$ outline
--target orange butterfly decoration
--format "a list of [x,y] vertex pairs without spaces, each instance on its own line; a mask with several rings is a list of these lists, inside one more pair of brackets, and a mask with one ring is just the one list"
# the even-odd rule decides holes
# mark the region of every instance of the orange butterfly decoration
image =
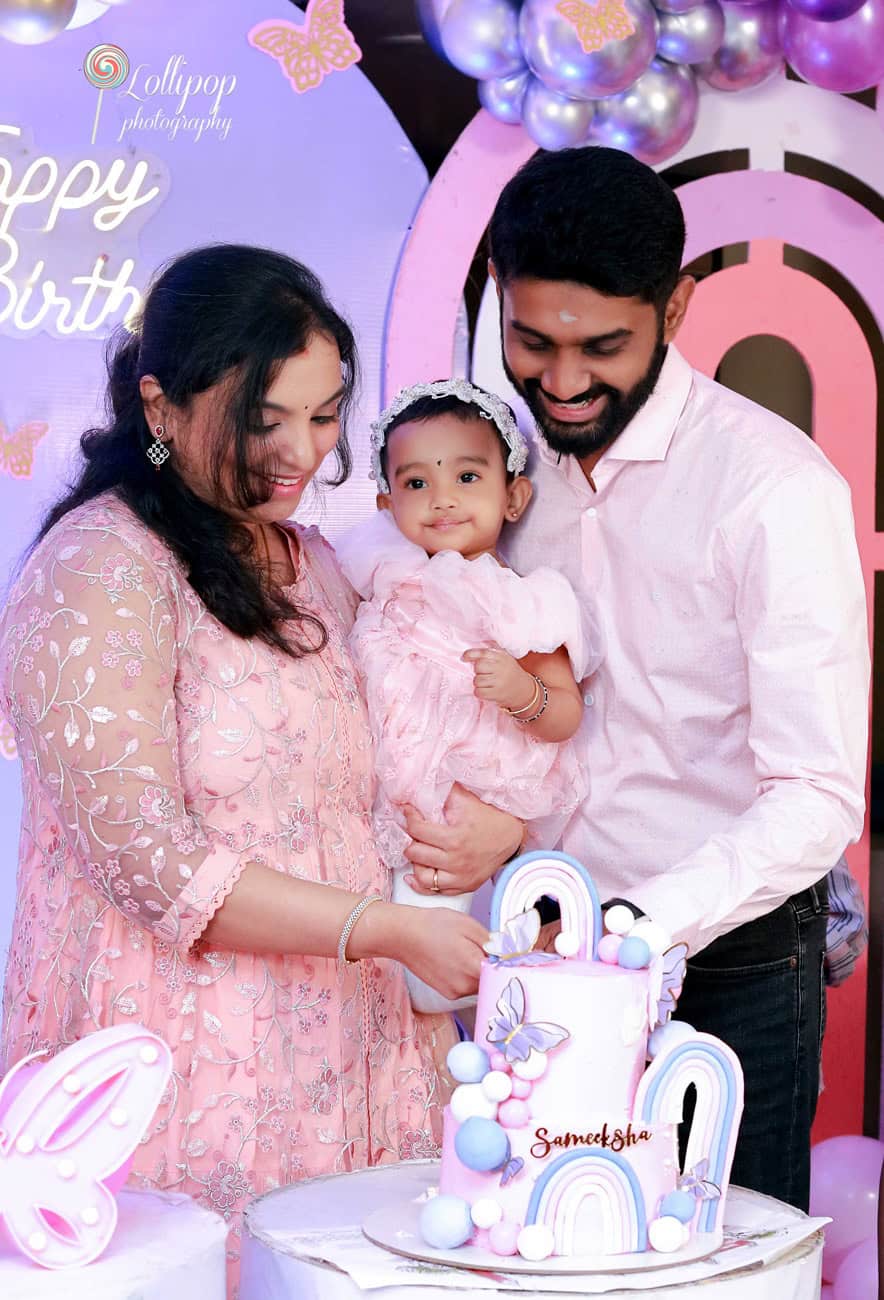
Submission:
[[309,0],[303,25],[299,26],[286,21],[274,20],[261,22],[248,32],[249,43],[277,60],[295,92],[300,94],[318,87],[329,72],[345,70],[361,59],[362,53],[345,23],[343,0]]
[[2,421],[0,421],[0,472],[8,474],[15,478],[30,478],[33,470],[34,448],[50,427],[46,423],[35,421],[27,422],[19,427],[13,434],[8,435]]
[[625,9],[625,0],[600,0],[595,4],[587,3],[583,0],[561,0],[556,6],[557,11],[574,26],[584,52],[590,54],[598,51],[610,40],[623,40],[635,33],[636,28],[632,19]]

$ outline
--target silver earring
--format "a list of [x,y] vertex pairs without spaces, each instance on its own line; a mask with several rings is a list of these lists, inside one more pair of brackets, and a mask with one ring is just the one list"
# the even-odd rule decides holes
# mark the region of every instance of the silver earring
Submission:
[[162,439],[165,433],[165,428],[161,424],[154,427],[153,434],[155,441],[147,448],[147,455],[157,471],[161,466],[170,456],[170,452],[163,442]]

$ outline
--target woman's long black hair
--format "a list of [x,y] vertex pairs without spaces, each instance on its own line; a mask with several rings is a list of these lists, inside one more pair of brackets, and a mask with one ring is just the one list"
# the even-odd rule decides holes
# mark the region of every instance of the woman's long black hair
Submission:
[[[254,433],[262,426],[262,402],[284,359],[302,351],[316,333],[335,341],[341,354],[343,391],[335,486],[346,479],[352,465],[345,424],[357,382],[357,355],[352,330],[330,304],[318,279],[296,260],[270,250],[238,245],[217,245],[189,252],[171,263],[150,288],[136,333],[122,332],[112,341],[108,354],[107,424],[83,433],[80,444],[85,463],[69,491],[51,507],[42,524],[34,546],[70,511],[110,489],[180,557],[191,584],[212,614],[239,637],[261,639],[296,657],[323,647],[327,632],[318,617],[266,586],[250,558],[254,546],[247,530],[219,506],[207,503],[188,488],[177,470],[175,452],[157,473],[145,452],[154,440],[143,410],[138,381],[145,375],[155,376],[168,402],[186,412],[191,399],[229,376],[209,458],[216,499],[245,511],[267,499],[267,484],[261,480],[261,443]],[[222,487],[222,466],[233,447],[233,485]]]

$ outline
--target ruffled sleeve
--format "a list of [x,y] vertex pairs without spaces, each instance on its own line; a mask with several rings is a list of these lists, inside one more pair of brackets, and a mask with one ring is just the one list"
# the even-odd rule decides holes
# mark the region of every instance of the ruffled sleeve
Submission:
[[171,945],[190,947],[231,890],[244,865],[232,850],[211,840],[185,805],[180,772],[174,689],[182,620],[205,614],[195,596],[177,576],[167,551],[131,521],[119,522],[122,508],[75,512],[55,528],[25,566],[4,614],[3,705],[15,732],[28,781],[37,781],[82,873],[98,894],[130,920]]
[[426,553],[402,534],[397,527],[391,513],[386,510],[379,510],[367,520],[351,529],[341,538],[336,541],[335,550],[339,564],[349,582],[364,599],[385,599],[403,582],[423,571],[429,563]]
[[467,622],[517,659],[531,652],[551,653],[563,645],[567,650],[575,680],[580,682],[597,669],[603,654],[601,626],[594,606],[579,600],[567,579],[557,571],[543,566],[525,577],[499,565],[490,554],[468,562],[455,552],[444,552],[432,557],[423,576],[424,595],[436,614],[458,627]]

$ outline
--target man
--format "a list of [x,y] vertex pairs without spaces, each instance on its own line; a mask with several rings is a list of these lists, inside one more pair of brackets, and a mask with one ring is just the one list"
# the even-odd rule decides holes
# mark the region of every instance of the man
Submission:
[[869,662],[864,594],[847,486],[808,437],[781,419],[691,370],[672,346],[689,305],[694,283],[680,272],[685,230],[678,200],[655,172],[618,150],[588,148],[534,156],[502,192],[490,224],[490,269],[499,293],[505,369],[537,421],[533,503],[506,541],[506,556],[519,571],[551,563],[598,604],[607,642],[606,661],[586,689],[585,737],[593,785],[590,798],[568,827],[562,847],[590,867],[602,897],[623,897],[689,946],[690,958],[679,1014],[733,1045],[745,1069],[747,1100],[733,1180],[807,1208],[810,1128],[816,1105],[825,1002],[826,871],[863,828]]

